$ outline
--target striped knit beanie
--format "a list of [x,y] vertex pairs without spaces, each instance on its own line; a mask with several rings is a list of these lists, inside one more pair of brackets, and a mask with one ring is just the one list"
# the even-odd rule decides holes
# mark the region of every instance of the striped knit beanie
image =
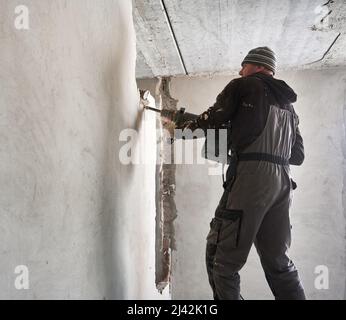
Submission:
[[246,63],[249,63],[257,65],[263,66],[270,70],[275,74],[276,66],[276,59],[275,54],[270,48],[266,47],[257,47],[259,48],[252,49],[245,58],[242,63],[242,65]]

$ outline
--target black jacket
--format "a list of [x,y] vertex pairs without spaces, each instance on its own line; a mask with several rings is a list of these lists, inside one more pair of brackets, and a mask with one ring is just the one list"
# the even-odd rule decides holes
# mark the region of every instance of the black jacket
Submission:
[[[231,127],[231,149],[240,152],[257,139],[265,127],[269,111],[269,106],[273,104],[290,111],[298,119],[292,104],[297,101],[297,95],[284,81],[276,79],[271,76],[260,73],[257,73],[250,76],[235,79],[230,82],[218,96],[214,105],[197,117],[197,119],[186,124],[191,129],[201,128],[204,129],[219,128],[228,123]],[[296,137],[291,152],[290,164],[295,165],[301,165],[304,160],[304,151],[303,140],[297,124]]]

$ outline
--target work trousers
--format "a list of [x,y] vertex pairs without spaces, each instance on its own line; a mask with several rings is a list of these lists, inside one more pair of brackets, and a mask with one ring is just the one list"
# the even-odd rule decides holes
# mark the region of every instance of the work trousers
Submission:
[[206,262],[209,281],[214,295],[214,299],[241,300],[240,289],[240,281],[239,272],[246,262],[248,255],[253,243],[256,248],[268,283],[275,299],[291,299],[300,300],[305,299],[304,289],[298,275],[298,271],[287,253],[291,243],[291,227],[289,213],[292,191],[292,182],[289,176],[289,168],[275,164],[262,161],[240,162],[237,169],[237,175],[230,190],[225,190],[219,204],[214,217],[210,224],[210,231],[207,237]]

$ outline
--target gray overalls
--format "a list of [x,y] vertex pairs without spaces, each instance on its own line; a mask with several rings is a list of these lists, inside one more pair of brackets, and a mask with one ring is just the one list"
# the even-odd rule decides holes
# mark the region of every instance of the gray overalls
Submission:
[[291,203],[292,183],[288,161],[291,155],[291,149],[294,142],[297,118],[290,111],[281,109],[271,104],[266,125],[260,136],[249,146],[242,150],[241,154],[235,155],[238,159],[235,176],[227,181],[224,192],[217,209],[207,238],[206,261],[209,280],[215,299],[240,299],[240,278],[238,273],[246,262],[251,246],[255,244],[268,283],[276,299],[305,299],[304,291],[295,266],[286,253],[291,243],[291,228],[289,216],[289,208]]

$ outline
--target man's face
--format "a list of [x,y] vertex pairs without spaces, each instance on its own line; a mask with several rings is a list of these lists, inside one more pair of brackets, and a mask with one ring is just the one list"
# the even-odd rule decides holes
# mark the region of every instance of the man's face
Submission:
[[245,77],[258,72],[262,71],[264,68],[265,67],[255,65],[253,64],[246,63],[242,65],[242,68],[239,73],[240,76]]

